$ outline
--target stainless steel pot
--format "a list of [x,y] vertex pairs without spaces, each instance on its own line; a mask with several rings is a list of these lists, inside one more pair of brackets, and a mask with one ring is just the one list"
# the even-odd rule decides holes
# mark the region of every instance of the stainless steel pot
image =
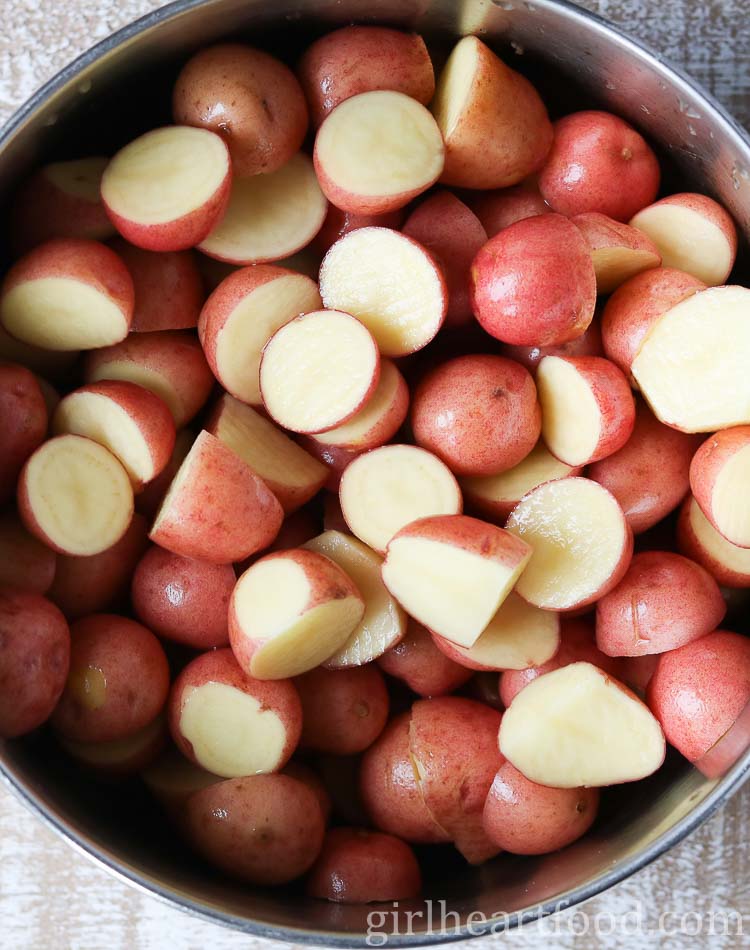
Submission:
[[[70,65],[23,106],[0,134],[0,195],[7,198],[17,180],[43,159],[76,156],[115,147],[147,127],[169,120],[169,83],[177,64],[198,46],[230,34],[265,42],[291,61],[310,34],[355,20],[399,25],[426,33],[440,46],[448,48],[452,37],[473,31],[530,74],[557,111],[595,103],[621,114],[641,128],[660,149],[669,180],[713,193],[732,213],[746,235],[750,232],[750,139],[725,111],[692,81],[651,52],[579,7],[549,0],[179,0],[113,35]],[[191,913],[252,933],[302,942],[344,946],[365,946],[373,909],[389,911],[375,931],[389,934],[392,945],[426,944],[499,929],[581,902],[630,875],[677,843],[725,802],[750,774],[750,753],[721,780],[709,781],[675,755],[650,781],[609,791],[595,831],[563,852],[537,859],[502,858],[475,870],[447,856],[428,855],[426,897],[432,899],[435,925],[443,910],[456,913],[457,927],[442,934],[431,933],[423,902],[402,903],[399,908],[336,905],[306,900],[298,891],[260,891],[236,884],[198,862],[178,843],[137,782],[122,787],[94,785],[68,764],[44,734],[21,741],[0,743],[0,765],[4,781],[34,812],[75,846],[124,879]],[[408,928],[407,911],[423,912]]]

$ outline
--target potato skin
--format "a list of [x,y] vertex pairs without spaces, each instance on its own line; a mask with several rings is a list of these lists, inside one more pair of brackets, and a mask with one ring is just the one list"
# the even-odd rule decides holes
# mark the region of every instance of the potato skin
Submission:
[[65,685],[69,667],[70,651],[70,632],[65,618],[56,606],[37,593],[17,591],[2,586],[0,590],[0,738],[13,738],[32,731],[48,719],[56,705]]
[[56,553],[27,531],[16,512],[11,509],[0,515],[0,588],[5,587],[46,595],[53,583],[56,571],[58,557]]
[[219,134],[228,146],[235,175],[246,176],[273,172],[282,166],[300,149],[307,130],[308,113],[304,95],[297,79],[289,68],[266,52],[239,43],[229,43],[211,46],[198,52],[184,66],[177,79],[173,93],[173,115],[177,123],[205,128]]
[[473,671],[455,662],[439,650],[428,630],[416,621],[410,618],[405,638],[377,659],[377,663],[386,674],[401,680],[414,692],[423,697],[435,697],[450,693],[462,686],[471,678]]
[[19,473],[28,458],[42,442],[47,434],[48,416],[46,405],[40,388],[32,372],[21,365],[0,361],[0,416],[2,423],[0,430],[0,505],[4,505],[13,497]]
[[304,874],[317,858],[323,843],[325,823],[319,800],[314,791],[303,781],[290,775],[274,774],[224,780],[193,793],[186,801],[183,816],[185,833],[189,842],[210,863],[243,881],[262,886],[285,884]]

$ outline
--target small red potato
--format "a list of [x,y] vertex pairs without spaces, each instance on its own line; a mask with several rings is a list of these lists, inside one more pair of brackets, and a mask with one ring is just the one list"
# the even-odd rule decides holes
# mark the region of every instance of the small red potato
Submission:
[[300,780],[314,792],[319,802],[326,826],[330,819],[334,804],[323,780],[314,769],[300,762],[292,760],[286,765],[281,774]]
[[406,635],[400,642],[377,659],[377,663],[386,674],[402,681],[415,693],[422,697],[436,697],[451,693],[465,684],[472,677],[472,670],[448,657],[438,647],[427,629],[416,621],[409,619]]
[[61,396],[58,390],[48,381],[36,373],[35,377],[43,397],[47,411],[48,419],[50,420],[61,400]]
[[382,732],[388,719],[389,699],[384,679],[378,668],[371,664],[334,671],[318,667],[294,679],[302,703],[303,723],[300,745],[304,748],[317,752],[340,755],[352,755],[362,752],[372,744]]
[[648,236],[635,228],[617,221],[597,212],[587,212],[571,217],[572,221],[579,229],[589,245],[596,276],[598,295],[609,294],[627,280],[646,270],[658,267],[662,262],[658,247]]
[[484,189],[500,188],[516,184],[542,167],[552,141],[553,132],[544,104],[533,86],[521,75],[508,67],[476,36],[465,36],[454,48],[439,78],[432,109],[446,144],[445,168],[441,177],[443,183],[465,188]]
[[227,43],[207,47],[191,57],[178,76],[173,93],[173,113],[175,123],[207,129],[222,137],[228,147],[235,174],[245,176],[271,173],[281,167],[300,149],[307,130],[308,114],[303,92],[295,76],[287,66],[264,51],[240,43]]
[[[178,825],[184,818],[184,804],[192,793],[222,781],[220,777],[201,768],[185,757],[170,743],[158,758],[144,769],[141,774],[144,783],[153,796]],[[159,716],[155,722],[163,724],[163,717]]]
[[605,214],[617,221],[626,221],[655,199],[660,183],[660,170],[656,156],[641,135],[624,120],[610,113],[592,110],[570,114],[554,123],[554,139],[546,161],[539,175],[539,186],[542,196],[555,212],[569,216],[589,212]]
[[63,691],[68,674],[70,650],[70,635],[67,622],[57,607],[37,593],[14,590],[4,587],[0,589],[0,738],[13,738],[31,731],[46,721],[52,713]]
[[57,563],[57,554],[28,532],[14,511],[8,510],[0,515],[0,586],[40,594],[46,594],[54,582]]
[[58,554],[54,579],[48,595],[70,621],[95,613],[99,613],[124,606],[127,602],[132,574],[140,558],[148,546],[148,526],[145,518],[139,514],[135,514],[124,535],[115,544],[98,554],[86,557]]
[[[404,208],[381,214],[357,214],[344,211],[329,203],[326,217],[321,228],[309,246],[323,257],[333,244],[346,234],[363,227],[381,227],[399,231],[407,214]],[[317,277],[318,267],[310,276]]]
[[59,741],[65,751],[83,767],[99,775],[117,779],[135,774],[149,767],[161,754],[167,739],[167,731],[164,717],[160,715],[140,730],[126,737],[106,742],[77,742],[63,738]]
[[175,443],[171,457],[167,464],[160,474],[146,486],[135,498],[135,510],[151,521],[155,517],[173,479],[192,446],[195,439],[195,434],[186,428],[176,433]]
[[68,381],[74,364],[80,354],[75,351],[58,351],[41,348],[23,342],[10,335],[0,322],[0,361],[20,364],[39,376],[49,379],[57,385]]
[[131,736],[152,722],[164,707],[169,689],[169,669],[164,650],[155,636],[140,624],[126,618],[110,614],[95,614],[76,621],[71,627],[71,645],[70,668],[65,688],[51,719],[54,728],[63,738],[78,742],[107,742]]
[[62,435],[44,442],[29,458],[20,474],[17,494],[18,510],[25,527],[40,540],[59,553],[77,556],[92,556],[107,550],[122,538],[131,522],[134,508],[132,487],[127,472],[114,455],[97,443],[77,435]]
[[204,559],[216,564],[227,564],[240,561],[266,547],[275,539],[283,520],[283,508],[262,480],[233,452],[218,439],[203,430],[197,438],[173,480],[158,512],[150,533],[151,540],[158,545],[184,557]]
[[725,615],[726,606],[717,583],[705,569],[681,555],[664,551],[646,551],[635,554],[624,577],[615,588],[599,600],[596,609],[596,638],[598,648],[610,656],[634,656],[665,652],[676,649],[705,635],[717,627]]
[[668,196],[641,210],[631,219],[631,225],[645,234],[657,246],[665,265],[689,273],[708,286],[716,286],[725,283],[733,267],[737,251],[737,230],[731,217],[722,206],[708,196],[692,193],[681,193]]
[[599,791],[595,788],[551,788],[530,781],[509,762],[505,762],[497,772],[486,801],[483,816],[484,829],[491,841],[499,848],[514,854],[537,855],[556,851],[567,846],[587,832],[596,818],[599,802]]
[[363,453],[358,450],[352,450],[336,446],[330,446],[318,441],[312,436],[299,435],[296,440],[305,450],[309,454],[325,465],[328,471],[327,479],[324,486],[327,492],[337,493],[339,490],[341,477],[345,468],[356,458]]
[[587,243],[575,225],[561,215],[541,214],[517,222],[490,239],[475,257],[471,270],[473,310],[481,326],[492,336],[506,343],[525,346],[544,346],[564,344],[582,335],[593,319],[596,301],[596,276]]
[[636,657],[623,657],[621,663],[619,679],[627,685],[641,697],[645,697],[648,684],[658,663],[660,654],[646,654]]
[[123,340],[128,334],[134,310],[134,284],[124,263],[111,249],[96,241],[74,238],[59,238],[39,245],[14,264],[7,273],[0,290],[0,321],[10,334],[25,343],[50,350],[71,351],[109,346]]
[[418,862],[411,848],[402,840],[394,836],[357,828],[338,827],[327,831],[321,852],[307,879],[306,892],[309,897],[337,902],[356,904],[375,902],[407,900],[418,896],[421,890],[421,874]]
[[324,755],[315,757],[314,766],[323,783],[330,802],[330,810],[337,821],[360,827],[367,827],[370,823],[361,800],[359,785],[359,777],[361,760],[361,756],[332,756]]
[[14,250],[21,254],[46,241],[56,238],[79,238],[104,241],[116,232],[106,214],[100,196],[101,177],[109,159],[97,156],[48,164],[33,174],[18,190],[11,213],[10,233]]
[[132,577],[132,602],[135,613],[140,620],[161,637],[201,650],[228,645],[228,627],[227,616],[229,600],[236,581],[234,570],[230,564],[215,564],[176,555],[153,544],[141,558]]
[[750,501],[747,494],[748,478],[750,474],[750,426],[746,425],[725,429],[711,436],[697,450],[690,465],[690,486],[693,496],[704,514],[718,532],[729,542],[739,547],[750,548]]
[[594,356],[601,357],[605,355],[603,347],[600,326],[598,320],[594,319],[585,331],[577,338],[559,346],[519,346],[508,344],[502,345],[502,354],[527,368],[531,374],[535,375],[539,364],[545,356],[576,357],[581,356]]
[[470,298],[470,268],[474,257],[487,240],[488,235],[478,218],[470,208],[449,191],[441,190],[427,197],[409,216],[403,226],[403,233],[414,239],[430,251],[443,269],[448,289],[448,308],[444,324],[449,327],[465,326],[473,321]]
[[314,551],[297,548],[268,555],[255,562],[239,579],[233,593],[229,610],[229,632],[232,649],[243,670],[262,679],[277,679],[301,674],[313,669],[340,649],[362,620],[365,608],[363,598],[351,579],[334,561]]
[[126,265],[134,284],[135,301],[131,332],[152,332],[195,328],[204,298],[203,282],[194,254],[190,250],[157,253],[134,246],[119,238],[110,244]]
[[358,214],[382,214],[402,208],[437,181],[443,171],[444,145],[440,130],[433,117],[424,105],[399,91],[377,90],[364,92],[342,101],[323,121],[316,135],[314,147],[314,165],[321,189],[331,203],[345,211]]
[[647,702],[662,726],[668,741],[690,761],[699,760],[729,731],[750,700],[750,640],[736,633],[718,630],[677,649],[662,654],[647,689]]
[[0,506],[13,498],[19,473],[29,457],[41,444],[47,433],[48,415],[43,395],[38,383],[31,371],[18,364],[0,362],[0,416],[2,423],[0,430]]
[[681,553],[700,564],[724,587],[735,588],[750,588],[750,549],[737,546],[728,541],[716,530],[703,513],[695,499],[690,494],[682,505],[677,525],[677,544]]
[[549,212],[549,208],[539,192],[536,180],[533,176],[517,185],[486,192],[480,192],[477,196],[469,198],[469,204],[485,229],[488,238],[492,238],[503,229],[525,218]]
[[101,195],[107,214],[119,233],[130,243],[150,251],[177,251],[190,248],[200,243],[221,219],[228,205],[232,180],[229,152],[221,137],[206,129],[177,125],[150,130],[128,144],[111,159],[102,176]]
[[456,475],[478,476],[491,475],[513,468],[529,454],[537,443],[542,427],[542,417],[535,384],[529,372],[519,364],[500,356],[488,355],[458,356],[438,366],[424,377],[414,393],[411,406],[410,420],[415,440],[420,446],[431,451],[444,461]]
[[660,267],[648,270],[631,278],[621,285],[607,302],[602,314],[601,327],[603,345],[606,356],[617,365],[635,385],[631,372],[631,365],[650,329],[664,313],[689,296],[704,289],[706,285],[693,276],[669,267]]
[[244,674],[229,648],[204,652],[185,667],[173,684],[168,705],[169,728],[174,742],[183,754],[198,765],[217,775],[230,778],[278,771],[284,767],[298,745],[302,724],[302,709],[298,693],[291,680],[261,681]]
[[410,750],[410,712],[405,712],[391,720],[379,738],[362,756],[359,786],[363,804],[372,823],[377,829],[416,844],[444,843],[451,840],[447,832],[438,825],[425,803],[415,765]]
[[417,700],[412,709],[410,727],[410,752],[426,807],[436,822],[450,837],[456,847],[470,864],[480,864],[494,856],[499,850],[485,833],[482,820],[484,805],[495,775],[503,760],[497,741],[502,716],[499,712],[473,700],[455,697]]
[[[268,553],[301,547],[320,534],[320,519],[308,509],[300,509],[285,518],[275,540],[267,549]],[[243,572],[249,565],[243,568]]]
[[97,350],[87,355],[84,370],[85,382],[91,384],[105,379],[130,381],[144,387],[162,399],[172,412],[176,428],[180,429],[194,417],[207,401],[215,381],[199,343],[193,334],[186,331],[160,331],[146,334],[133,334],[119,344]]
[[613,494],[619,503],[634,534],[639,534],[653,527],[678,506],[689,489],[689,467],[698,442],[696,437],[678,431],[659,422],[644,403],[639,401],[636,405],[635,425],[631,436],[621,449],[588,467],[587,476],[600,484]]
[[316,793],[303,781],[290,775],[274,774],[236,778],[210,785],[189,795],[184,807],[184,827],[187,839],[199,854],[212,864],[234,877],[258,886],[274,886],[288,883],[306,873],[318,857],[324,840],[325,820]]
[[54,435],[73,434],[88,438],[107,448],[120,462],[127,471],[135,492],[157,477],[169,463],[174,447],[176,433],[172,414],[164,401],[144,387],[128,381],[103,380],[82,387],[64,397],[52,417],[52,431]]

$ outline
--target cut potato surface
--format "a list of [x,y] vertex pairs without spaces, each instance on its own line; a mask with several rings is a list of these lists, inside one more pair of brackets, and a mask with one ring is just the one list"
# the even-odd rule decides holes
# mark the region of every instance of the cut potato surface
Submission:
[[660,260],[659,256],[651,251],[623,246],[600,247],[591,251],[591,255],[597,282],[597,290],[599,294],[609,294],[627,280],[645,270],[659,266]]
[[570,466],[580,466],[590,462],[601,439],[602,419],[598,402],[587,381],[574,365],[559,357],[549,356],[540,361],[536,380],[542,411],[542,437],[553,455]]
[[212,257],[235,264],[249,264],[280,260],[291,255],[310,242],[321,228],[327,211],[327,201],[317,181],[312,162],[308,156],[298,153],[277,171],[266,174],[234,178],[228,207],[220,222],[199,245],[199,250]]
[[323,555],[338,564],[352,580],[364,599],[365,609],[361,621],[338,651],[325,661],[324,666],[333,669],[365,665],[380,656],[402,639],[406,631],[406,615],[385,586],[381,576],[382,558],[368,547],[349,535],[335,530],[328,530],[304,544],[305,548]]
[[271,417],[285,428],[302,433],[321,432],[338,426],[356,413],[373,393],[379,378],[380,355],[374,340],[365,326],[349,314],[338,311],[319,310],[298,317],[279,329],[265,347],[260,368],[260,387],[265,407]]
[[19,511],[27,529],[59,553],[81,556],[89,556],[100,553],[116,543],[126,531],[131,521],[134,506],[133,493],[129,477],[122,465],[107,449],[95,442],[77,435],[62,435],[43,444],[29,459],[19,481]]
[[581,477],[570,477],[539,486],[524,497],[509,515],[507,530],[527,542],[533,548],[533,555],[517,585],[517,591],[529,604],[549,610],[566,610],[592,603],[617,584],[627,568],[632,551],[632,534],[614,497],[597,483]]
[[[712,522],[721,535],[734,545],[750,549],[750,444],[741,448],[727,459],[716,474],[706,506],[710,511]],[[697,494],[698,486],[694,486],[694,494]],[[703,501],[702,492],[699,501]]]
[[325,306],[351,313],[365,324],[376,340],[383,356],[395,357],[409,354],[424,347],[434,338],[443,322],[447,311],[447,289],[443,275],[432,257],[421,245],[404,235],[386,228],[366,227],[349,233],[337,241],[326,254],[320,270],[320,293]]
[[632,373],[655,414],[664,423],[687,432],[710,432],[732,426],[750,423],[750,373],[746,370],[750,364],[750,290],[740,286],[723,286],[698,292],[670,309],[650,330],[632,364]]
[[694,498],[690,497],[686,501],[678,525],[678,542],[681,552],[698,562],[715,577],[719,583],[729,587],[750,587],[750,548],[740,547],[730,542],[718,532],[706,517]]
[[660,768],[665,754],[665,739],[660,725],[644,703],[618,682],[591,664],[580,661],[546,674],[528,684],[515,698],[504,714],[499,733],[500,752],[529,779],[542,785],[561,788],[612,785],[644,778]]
[[431,453],[417,447],[405,445],[388,445],[375,449],[356,458],[345,468],[340,485],[340,499],[343,515],[353,533],[376,551],[383,552],[394,535],[410,522],[432,515],[459,514],[462,509],[462,497],[457,481],[446,465]]

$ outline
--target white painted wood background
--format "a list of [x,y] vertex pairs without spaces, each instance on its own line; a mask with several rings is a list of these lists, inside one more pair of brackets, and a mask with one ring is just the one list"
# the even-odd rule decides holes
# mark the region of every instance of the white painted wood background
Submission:
[[[269,942],[241,935],[188,917],[121,883],[74,851],[31,816],[7,793],[0,790],[0,950],[217,950],[274,950]],[[591,950],[686,950],[693,947],[709,950],[750,946],[750,826],[746,819],[750,805],[750,787],[746,787],[729,805],[686,842],[636,876],[586,905],[587,921],[568,913],[557,924],[547,921],[494,939],[510,947]],[[750,121],[750,0],[588,0],[584,5],[608,17],[686,67],[705,84],[746,124]],[[161,5],[157,0],[1,0],[0,7],[0,123],[35,89],[81,50],[136,17]],[[696,914],[706,915],[712,911],[744,915],[745,936],[693,935],[697,926]],[[654,928],[660,912],[671,912],[668,929],[674,929],[685,914],[683,933],[608,934],[611,914],[617,926],[638,910],[648,928]]]

